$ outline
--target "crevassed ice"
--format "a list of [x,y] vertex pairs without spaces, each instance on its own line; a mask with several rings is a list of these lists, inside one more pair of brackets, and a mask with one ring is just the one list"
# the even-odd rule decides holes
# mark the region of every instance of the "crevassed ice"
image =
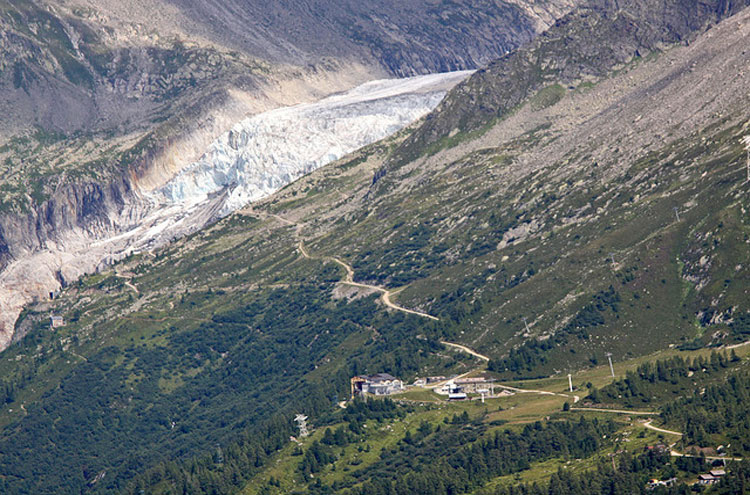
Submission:
[[355,150],[388,136],[420,118],[436,107],[448,89],[467,76],[469,72],[456,72],[394,80],[374,81],[342,94],[332,96],[316,103],[278,109],[249,118],[239,123],[213,143],[199,160],[186,168],[172,180],[154,194],[159,203],[178,204],[188,208],[206,201],[212,194],[225,190],[229,192],[221,211],[225,215],[251,202],[266,196],[296,179]]

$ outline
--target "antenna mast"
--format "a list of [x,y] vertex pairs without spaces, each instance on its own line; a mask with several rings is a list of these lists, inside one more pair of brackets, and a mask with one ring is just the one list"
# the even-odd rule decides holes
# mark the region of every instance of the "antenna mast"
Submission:
[[606,355],[608,359],[612,378],[615,378],[615,376],[612,359],[612,353],[607,352]]

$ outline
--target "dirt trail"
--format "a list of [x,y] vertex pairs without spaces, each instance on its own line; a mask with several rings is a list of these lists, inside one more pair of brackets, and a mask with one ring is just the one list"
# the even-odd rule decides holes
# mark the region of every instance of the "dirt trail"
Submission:
[[[330,256],[311,256],[304,245],[304,241],[300,239],[298,243],[298,249],[304,258],[311,259],[318,259],[333,262],[343,267],[346,272],[346,277],[341,283],[352,286],[376,291],[381,293],[381,301],[388,307],[398,311],[430,319],[439,322],[439,318],[426,313],[405,308],[396,304],[391,301],[390,297],[404,289],[391,290],[368,284],[359,283],[354,281],[354,271],[351,266],[339,258]],[[286,224],[292,226],[296,224],[275,215],[271,215]]]
[[132,284],[130,280],[131,280],[132,276],[121,274],[115,271],[114,275],[115,277],[120,278],[125,280],[124,285],[132,290],[137,294],[140,294],[138,288],[133,284]]
[[424,386],[423,388],[428,389],[435,389],[441,387],[449,382],[467,377],[469,375],[480,370],[476,369],[473,369],[455,377],[450,379],[443,380],[439,382],[433,383],[434,384]]
[[[333,262],[344,268],[346,272],[345,280],[340,283],[376,291],[381,293],[381,300],[388,307],[398,311],[430,319],[436,321],[440,321],[437,317],[418,311],[405,308],[392,302],[390,298],[404,288],[391,290],[368,284],[359,283],[354,281],[354,268],[339,258],[331,256],[312,256],[304,245],[304,241],[300,238],[298,242],[297,249],[305,259],[316,259]],[[579,402],[580,397],[576,395],[537,390],[523,389],[497,384],[498,387],[521,393],[533,393],[557,396],[573,399],[573,403]],[[489,362],[490,358],[471,349],[465,345],[444,341],[440,341],[444,345],[458,349],[471,355],[485,362]],[[300,225],[278,215],[270,214],[269,216],[286,225],[296,227],[296,235],[300,236]],[[463,378],[481,369],[474,369],[463,374],[453,379]],[[436,388],[451,380],[432,385],[427,388]]]
[[642,411],[624,410],[612,409],[598,408],[582,407],[580,408],[571,408],[571,410],[580,411],[590,411],[611,413],[620,414],[628,414],[637,416],[640,415],[657,415],[660,413],[656,412]]
[[[670,456],[675,457],[684,457],[703,458],[710,461],[714,461],[718,460],[723,461],[742,461],[744,458],[734,457],[708,456],[683,453],[670,449]],[[664,429],[656,427],[651,424],[653,420],[650,420],[643,424],[647,428],[659,432],[678,436],[682,437],[684,434],[680,432]],[[670,447],[675,445],[675,441]]]
[[731,349],[735,349],[746,346],[746,345],[750,345],[750,341],[745,341],[747,342],[744,342],[727,346],[724,347],[724,349],[731,350]]
[[89,360],[85,357],[71,350],[68,350],[69,353],[75,357],[80,359],[84,361],[88,361]]
[[476,352],[469,348],[463,345],[449,342],[445,341],[441,341],[442,344],[451,347],[456,348],[471,355],[480,359],[486,362],[489,362],[490,358],[486,356]]
[[518,393],[534,393],[542,395],[559,396],[573,399],[573,403],[579,403],[580,397],[576,395],[560,393],[534,389],[523,389],[506,385],[499,384],[495,384],[495,386]]
[[672,434],[672,435],[683,436],[683,433],[664,429],[656,427],[651,424],[653,420],[650,420],[645,423],[644,422],[644,427],[661,433]]
[[[702,457],[710,461],[720,460],[721,461],[742,461],[744,458],[732,457],[705,456]],[[670,455],[674,457],[687,457],[700,458],[703,456],[692,454],[688,454],[682,453],[672,450],[671,449]]]

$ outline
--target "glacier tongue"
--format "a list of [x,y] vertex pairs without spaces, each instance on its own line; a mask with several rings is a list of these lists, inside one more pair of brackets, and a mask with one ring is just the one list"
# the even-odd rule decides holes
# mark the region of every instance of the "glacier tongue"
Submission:
[[468,72],[457,72],[367,83],[346,93],[330,97],[315,103],[277,109],[247,119],[237,124],[213,143],[200,159],[183,170],[163,187],[149,194],[150,200],[163,205],[179,205],[189,209],[207,201],[213,195],[223,190],[229,191],[220,212],[222,216],[270,194],[292,181],[355,150],[394,133],[420,118],[436,107],[449,88],[466,76]]

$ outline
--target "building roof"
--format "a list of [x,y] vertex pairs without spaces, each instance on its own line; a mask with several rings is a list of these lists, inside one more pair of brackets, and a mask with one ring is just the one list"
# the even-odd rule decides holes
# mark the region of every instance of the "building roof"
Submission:
[[375,382],[375,383],[379,382],[392,381],[397,380],[397,378],[387,373],[378,373],[362,377],[371,382]]
[[711,475],[716,477],[720,476],[724,476],[726,474],[725,470],[717,469],[719,470],[711,470],[710,473]]
[[699,475],[699,477],[700,480],[715,480],[718,479],[714,476],[710,474],[703,474]]
[[469,378],[465,378],[455,379],[455,383],[465,384],[476,383],[485,383],[487,379],[480,377],[471,377]]

